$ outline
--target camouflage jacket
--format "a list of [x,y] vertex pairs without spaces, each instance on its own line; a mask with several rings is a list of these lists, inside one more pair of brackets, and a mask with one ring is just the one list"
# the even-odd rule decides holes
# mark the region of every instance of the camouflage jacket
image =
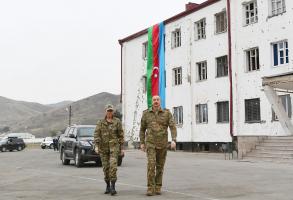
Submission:
[[114,117],[111,123],[106,121],[106,119],[101,120],[97,122],[97,125],[95,131],[94,137],[94,141],[95,145],[99,148],[99,151],[103,151],[108,150],[113,148],[117,148],[118,145],[122,146],[124,143],[124,135],[121,122],[119,119]]
[[168,142],[168,130],[167,132],[168,127],[170,128],[171,132],[172,140],[176,141],[177,133],[176,126],[173,117],[171,113],[168,109],[163,109],[165,110],[160,109],[156,112],[154,112],[151,107],[150,109],[144,111],[143,114],[141,121],[140,134],[140,143],[142,144],[146,144],[147,147],[154,147],[159,149],[162,148],[167,148]]

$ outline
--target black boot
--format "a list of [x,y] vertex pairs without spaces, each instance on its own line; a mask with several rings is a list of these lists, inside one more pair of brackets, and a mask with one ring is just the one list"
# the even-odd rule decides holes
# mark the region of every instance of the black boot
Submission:
[[111,194],[112,196],[118,193],[116,191],[115,188],[115,182],[117,181],[111,181]]
[[103,193],[105,194],[109,194],[111,191],[110,185],[110,181],[105,181],[107,185],[106,188],[105,192]]

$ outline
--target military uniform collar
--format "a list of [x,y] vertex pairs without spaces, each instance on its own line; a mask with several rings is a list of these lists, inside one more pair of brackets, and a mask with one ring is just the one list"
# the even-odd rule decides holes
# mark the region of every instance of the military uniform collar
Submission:
[[[153,109],[153,107],[151,107],[147,110],[149,110],[149,112],[154,112]],[[163,109],[160,107],[158,111],[161,112],[163,112]]]
[[106,126],[108,123],[114,123],[116,121],[115,117],[113,117],[112,122],[108,122],[106,119],[106,117],[102,120],[102,124],[103,122]]

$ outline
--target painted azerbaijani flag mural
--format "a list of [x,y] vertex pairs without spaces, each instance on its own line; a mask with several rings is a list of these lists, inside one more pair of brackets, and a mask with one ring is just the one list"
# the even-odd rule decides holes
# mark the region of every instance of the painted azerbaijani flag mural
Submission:
[[164,36],[165,28],[163,22],[160,23],[153,26],[148,29],[148,47],[147,56],[148,54],[147,61],[147,101],[148,107],[149,109],[152,105],[152,97],[155,96],[160,96],[161,100],[161,106],[164,110],[165,106],[165,46],[164,41],[165,43]]

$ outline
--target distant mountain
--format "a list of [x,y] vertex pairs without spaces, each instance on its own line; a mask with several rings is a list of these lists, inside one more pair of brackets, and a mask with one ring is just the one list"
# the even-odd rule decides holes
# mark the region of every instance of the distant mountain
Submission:
[[37,103],[26,102],[22,101],[18,101],[10,99],[4,97],[0,97],[0,127],[5,125],[10,124],[11,121],[22,121],[29,118],[40,114],[48,111],[52,109],[52,107],[44,105]]
[[53,108],[60,108],[65,107],[70,104],[74,102],[72,101],[63,101],[58,103],[52,104],[47,104],[46,106],[52,107]]
[[[9,128],[10,126],[12,132],[29,132],[39,137],[45,136],[49,136],[53,132],[63,130],[67,127],[69,118],[65,107],[58,107],[52,108],[46,111],[30,117],[24,120],[10,121],[13,123],[9,123]],[[72,124],[96,124],[97,120],[98,120],[104,117],[104,107],[106,103],[111,103],[121,112],[121,105],[119,101],[121,96],[104,92],[96,95],[94,95],[67,105],[71,105],[72,109]]]

